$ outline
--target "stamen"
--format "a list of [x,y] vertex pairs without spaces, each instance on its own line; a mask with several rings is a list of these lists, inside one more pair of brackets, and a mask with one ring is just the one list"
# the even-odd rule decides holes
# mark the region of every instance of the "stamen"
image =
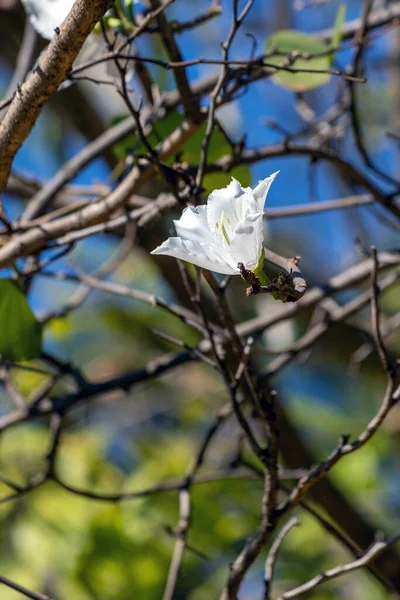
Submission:
[[[221,229],[225,239],[228,245],[230,245],[230,240],[225,227],[224,222],[224,211],[222,211],[221,218]],[[228,223],[230,223],[229,219],[228,218]]]

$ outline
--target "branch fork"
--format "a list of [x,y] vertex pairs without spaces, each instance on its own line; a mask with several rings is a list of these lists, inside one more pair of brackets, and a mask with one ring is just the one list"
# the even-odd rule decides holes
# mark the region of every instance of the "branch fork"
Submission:
[[279,274],[269,285],[262,285],[259,279],[255,273],[245,268],[243,263],[238,263],[238,268],[242,278],[249,286],[246,290],[246,296],[255,295],[261,293],[271,293],[275,298],[285,302],[295,302],[303,296],[307,288],[305,281],[297,267],[301,258],[300,256],[296,256],[287,260],[280,257],[278,262],[270,261],[280,265],[284,264],[286,272],[282,270]]

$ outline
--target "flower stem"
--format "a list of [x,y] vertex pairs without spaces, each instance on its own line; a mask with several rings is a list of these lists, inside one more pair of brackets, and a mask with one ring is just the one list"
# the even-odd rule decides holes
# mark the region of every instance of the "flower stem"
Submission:
[[265,274],[262,268],[261,269],[255,270],[254,273],[259,280],[261,285],[264,286],[268,286],[272,283],[271,282],[267,276]]
[[258,261],[256,268],[253,271],[254,275],[258,278],[259,281],[262,286],[268,286],[272,283],[271,282],[267,276],[265,274],[263,269],[264,267],[264,250],[262,250],[261,254]]

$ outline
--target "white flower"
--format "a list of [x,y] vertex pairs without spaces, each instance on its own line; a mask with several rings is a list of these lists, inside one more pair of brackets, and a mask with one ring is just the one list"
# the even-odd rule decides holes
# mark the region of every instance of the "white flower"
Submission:
[[49,40],[53,37],[55,29],[60,26],[67,16],[71,9],[74,3],[74,0],[21,0],[28,15],[32,25],[42,37]]
[[240,183],[233,178],[231,182],[226,188],[212,191],[208,199],[207,204],[195,207],[187,207],[178,221],[174,221],[177,237],[171,237],[150,253],[168,255],[194,264],[202,268],[228,275],[239,275],[238,263],[243,263],[244,267],[257,273],[262,269],[264,253],[263,248],[263,212],[266,195],[277,172],[259,182],[254,189],[241,187]]

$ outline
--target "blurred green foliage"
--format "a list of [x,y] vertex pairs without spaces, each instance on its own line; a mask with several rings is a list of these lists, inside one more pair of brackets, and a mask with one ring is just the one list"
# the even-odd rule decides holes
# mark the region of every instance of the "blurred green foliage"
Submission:
[[[171,165],[176,161],[186,163],[195,168],[199,165],[202,142],[208,124],[203,123],[196,132],[182,147],[178,155],[167,160],[166,164]],[[153,128],[147,139],[153,148],[167,137],[181,125],[184,120],[184,116],[176,112],[171,112],[158,122]],[[207,157],[207,164],[214,164],[219,158],[233,153],[233,144],[220,126],[216,125],[212,134]],[[115,146],[116,157],[123,161],[134,148],[136,156],[145,155],[149,152],[136,136],[132,135]],[[203,180],[203,187],[207,193],[227,185],[227,177],[225,173],[218,172],[206,174]],[[249,186],[251,182],[250,168],[246,165],[240,165],[230,170],[230,176],[237,178],[243,187]]]
[[[178,520],[178,495],[176,491],[156,494],[119,503],[102,502],[69,493],[50,481],[17,501],[0,506],[1,523],[0,551],[2,570],[9,577],[33,589],[43,590],[61,600],[129,600],[133,597],[158,600],[161,596],[174,544],[171,532]],[[225,400],[225,392],[217,375],[205,365],[192,363],[157,382],[145,384],[126,396],[116,393],[96,404],[75,409],[67,421],[57,459],[57,468],[62,480],[76,488],[102,493],[140,490],[184,475],[216,410]],[[226,480],[195,485],[192,490],[193,519],[188,538],[188,545],[176,594],[177,599],[198,600],[217,597],[227,574],[227,566],[258,526],[262,483],[252,480]],[[135,303],[133,308],[126,302],[96,293],[90,304],[61,322],[63,333],[73,349],[78,339],[81,365],[89,376],[113,376],[129,368],[139,368],[153,356],[172,349],[151,330],[159,327],[194,343],[197,337],[173,316],[164,312],[150,310],[145,304]],[[379,371],[372,370],[366,381],[356,380],[351,384],[352,408],[320,402],[304,393],[289,396],[288,410],[318,455],[323,458],[343,432],[359,433],[379,400],[383,385]],[[292,531],[283,544],[276,569],[275,592],[282,592],[322,570],[348,560],[350,556],[300,507],[301,526]],[[394,451],[389,437],[384,431],[367,447],[342,461],[333,472],[333,479],[341,489],[350,493],[359,506],[372,512],[383,525],[382,506],[386,502],[379,490],[384,489],[385,475],[383,466]],[[0,440],[0,472],[23,486],[44,468],[49,439],[46,424],[35,423],[8,430]],[[370,575],[358,572],[323,587],[318,594],[318,599],[355,598],[384,600],[385,596]],[[235,453],[239,430],[229,421],[222,429],[207,453],[203,473],[213,472],[220,465],[228,466]],[[43,375],[16,370],[14,380],[20,390],[36,390],[43,382]],[[247,584],[251,590],[259,590],[264,560],[260,557],[253,569]],[[339,370],[348,359],[345,350],[333,359]],[[125,268],[115,274],[116,281],[126,281],[132,270]],[[4,587],[1,600],[15,600],[16,593]],[[46,339],[57,339],[57,328],[47,328]],[[135,279],[135,285],[144,285],[143,274]],[[318,366],[319,356],[311,356],[311,365]],[[112,361],[109,354],[112,346],[117,352]],[[2,483],[2,496],[11,492]]]
[[0,279],[0,355],[5,359],[12,361],[19,361],[36,358],[40,355],[42,340],[42,332],[40,324],[37,321],[20,286],[16,281],[8,279]]

